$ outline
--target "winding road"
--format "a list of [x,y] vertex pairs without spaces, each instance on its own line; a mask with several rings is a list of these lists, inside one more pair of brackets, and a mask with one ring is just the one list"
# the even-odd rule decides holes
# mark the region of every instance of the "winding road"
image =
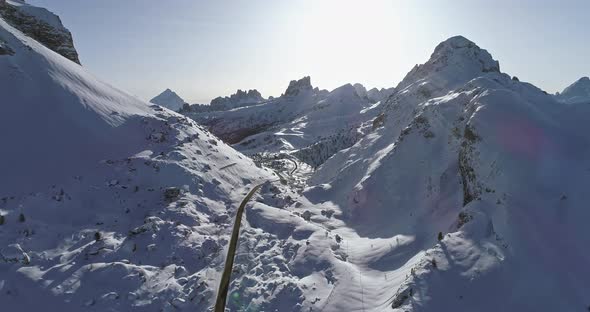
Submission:
[[[254,194],[267,182],[277,182],[275,181],[266,181],[254,186],[244,198],[241,203],[237,211],[226,258],[224,269],[219,287],[214,312],[224,312],[225,310],[226,300],[228,293],[231,280],[231,274],[233,270],[233,266],[239,235],[242,217],[245,207]],[[286,158],[294,164],[294,169],[290,171],[290,175],[293,175],[298,168],[297,162],[292,159]],[[223,169],[235,165],[234,163],[220,168]],[[282,181],[283,179],[281,175],[277,172]]]
[[294,164],[294,168],[290,173],[290,175],[293,175],[298,168],[297,162],[290,158],[286,158]]
[[236,214],[236,218],[232,232],[224,268],[218,291],[214,312],[224,312],[225,310],[226,300],[230,284],[236,248],[238,241],[242,216],[246,205],[251,198],[266,182],[263,182],[253,187],[243,200],[240,205]]

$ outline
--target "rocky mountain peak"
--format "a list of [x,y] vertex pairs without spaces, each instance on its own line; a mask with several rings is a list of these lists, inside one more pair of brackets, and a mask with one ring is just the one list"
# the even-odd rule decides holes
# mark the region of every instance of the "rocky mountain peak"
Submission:
[[261,94],[258,90],[254,89],[246,91],[240,90],[242,89],[238,89],[236,93],[230,96],[230,98],[233,98],[239,100],[239,99],[250,98],[257,98],[262,100],[263,98]]
[[451,61],[445,65],[456,65],[456,62],[474,62],[479,65],[482,72],[500,72],[499,62],[493,59],[490,53],[476,45],[475,43],[462,36],[455,36],[444,41],[437,46],[429,62],[435,63],[439,62],[444,63],[445,60]]
[[500,66],[498,61],[494,60],[490,53],[484,49],[482,49],[473,42],[462,36],[454,36],[438,44],[428,61],[422,65],[418,65],[413,68],[399,85],[398,88],[404,88],[417,81],[430,78],[433,80],[444,82],[442,87],[448,87],[468,81],[485,73],[494,72],[500,73]]
[[265,100],[262,96],[260,92],[255,89],[245,91],[238,89],[236,93],[233,94],[228,97],[217,97],[211,101],[210,105],[213,110],[225,110],[259,103]]
[[367,90],[363,85],[359,83],[355,83],[353,86],[356,91],[356,92],[359,96],[359,97],[363,98],[367,97]]
[[313,90],[313,88],[311,84],[311,80],[310,76],[306,76],[298,80],[292,80],[289,84],[289,85],[284,94],[286,96],[294,96],[298,95],[301,91],[308,91]]

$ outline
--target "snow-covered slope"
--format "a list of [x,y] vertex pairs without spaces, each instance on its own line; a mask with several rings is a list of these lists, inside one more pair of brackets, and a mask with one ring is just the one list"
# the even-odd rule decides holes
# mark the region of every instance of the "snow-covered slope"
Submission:
[[169,89],[165,89],[162,93],[150,100],[150,102],[167,108],[174,111],[178,111],[187,103],[173,91]]
[[556,97],[559,101],[568,104],[590,103],[590,77],[583,77],[566,88],[559,94]]
[[[257,184],[267,181],[246,210],[228,300],[229,311],[581,311],[590,306],[590,258],[587,219],[590,147],[590,105],[564,105],[532,85],[510,79],[488,52],[463,37],[454,37],[440,44],[426,63],[415,67],[395,89],[379,91],[382,102],[372,103],[370,92],[360,85],[346,85],[329,92],[313,88],[309,78],[291,82],[283,97],[223,112],[209,112],[191,116],[250,153],[291,151],[299,158],[322,164],[314,173],[293,158],[252,161],[190,119],[160,106],[147,104],[100,81],[79,67],[0,19],[0,173],[0,306],[8,311],[210,311],[214,300],[234,213],[244,194]],[[281,177],[259,163],[265,162],[281,171]],[[309,187],[303,188],[300,181],[310,174]]]
[[46,9],[28,4],[23,0],[0,0],[0,16],[7,22],[29,36],[43,44],[47,47],[76,63],[80,64],[77,51],[74,46],[71,33],[63,26],[59,17]]
[[0,187],[6,195],[18,192],[30,192],[40,187],[72,177],[76,173],[101,159],[123,157],[142,150],[145,134],[138,126],[142,124],[142,117],[150,114],[152,110],[144,103],[99,81],[73,62],[64,62],[63,58],[10,26],[1,19],[0,38],[16,54],[0,58],[0,81],[0,95],[2,103],[0,118],[1,140],[4,145],[0,167],[4,178],[0,182]]
[[[511,80],[508,75],[500,73],[498,63],[485,51],[463,37],[454,37],[440,44],[428,62],[413,69],[400,84],[385,106],[386,119],[382,128],[328,160],[312,177],[312,183],[318,185],[308,191],[308,196],[332,199],[347,226],[353,229],[354,235],[375,242],[396,238],[386,250],[367,250],[359,263],[373,280],[364,276],[364,283],[373,284],[381,271],[381,287],[389,288],[388,295],[364,301],[366,310],[386,310],[373,303],[385,303],[399,311],[537,311],[574,310],[587,308],[590,270],[586,264],[590,258],[587,248],[590,238],[583,221],[590,216],[590,211],[584,208],[587,199],[584,190],[590,177],[579,169],[588,166],[590,144],[587,126],[570,127],[571,115],[582,113],[588,118],[588,110],[574,112],[532,85]],[[335,296],[344,299],[351,290],[345,288]],[[387,276],[397,276],[402,278],[388,283]]]
[[[147,104],[94,78],[81,67],[55,53],[11,26],[0,17],[0,36],[3,46],[13,53],[0,55],[0,140],[3,146],[0,161],[0,299],[3,310],[22,311],[59,310],[64,311],[167,311],[177,310],[206,311],[213,303],[233,215],[244,193],[258,183],[277,179],[271,171],[256,166],[253,161],[232,149],[189,119],[159,106]],[[280,247],[270,246],[256,254],[263,259],[271,259]],[[268,239],[268,234],[259,231],[246,234],[257,241]],[[257,200],[268,204],[266,193],[272,185],[267,185]],[[266,305],[276,304],[272,290],[268,292]],[[272,202],[282,198],[274,192]]]

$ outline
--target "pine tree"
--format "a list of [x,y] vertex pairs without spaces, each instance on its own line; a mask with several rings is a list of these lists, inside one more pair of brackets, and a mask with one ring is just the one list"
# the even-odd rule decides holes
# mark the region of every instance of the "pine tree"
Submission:
[[438,241],[442,241],[443,237],[443,233],[441,232],[439,232],[438,235]]

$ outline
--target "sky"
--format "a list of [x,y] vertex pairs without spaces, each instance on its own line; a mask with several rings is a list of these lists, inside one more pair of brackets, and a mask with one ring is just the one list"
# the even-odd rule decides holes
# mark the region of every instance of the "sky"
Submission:
[[264,97],[281,95],[290,81],[309,75],[314,86],[330,90],[347,83],[361,83],[367,87],[387,88],[395,86],[415,64],[425,63],[438,43],[454,35],[463,35],[491,53],[500,62],[501,70],[552,93],[561,90],[581,77],[590,75],[590,43],[588,39],[590,0],[493,0],[356,0],[123,0],[26,0],[32,4],[42,6],[58,14],[72,34],[83,65],[100,78],[145,100],[149,100],[167,88],[174,90],[189,103],[208,103],[213,97],[231,95],[238,89],[258,89]]

